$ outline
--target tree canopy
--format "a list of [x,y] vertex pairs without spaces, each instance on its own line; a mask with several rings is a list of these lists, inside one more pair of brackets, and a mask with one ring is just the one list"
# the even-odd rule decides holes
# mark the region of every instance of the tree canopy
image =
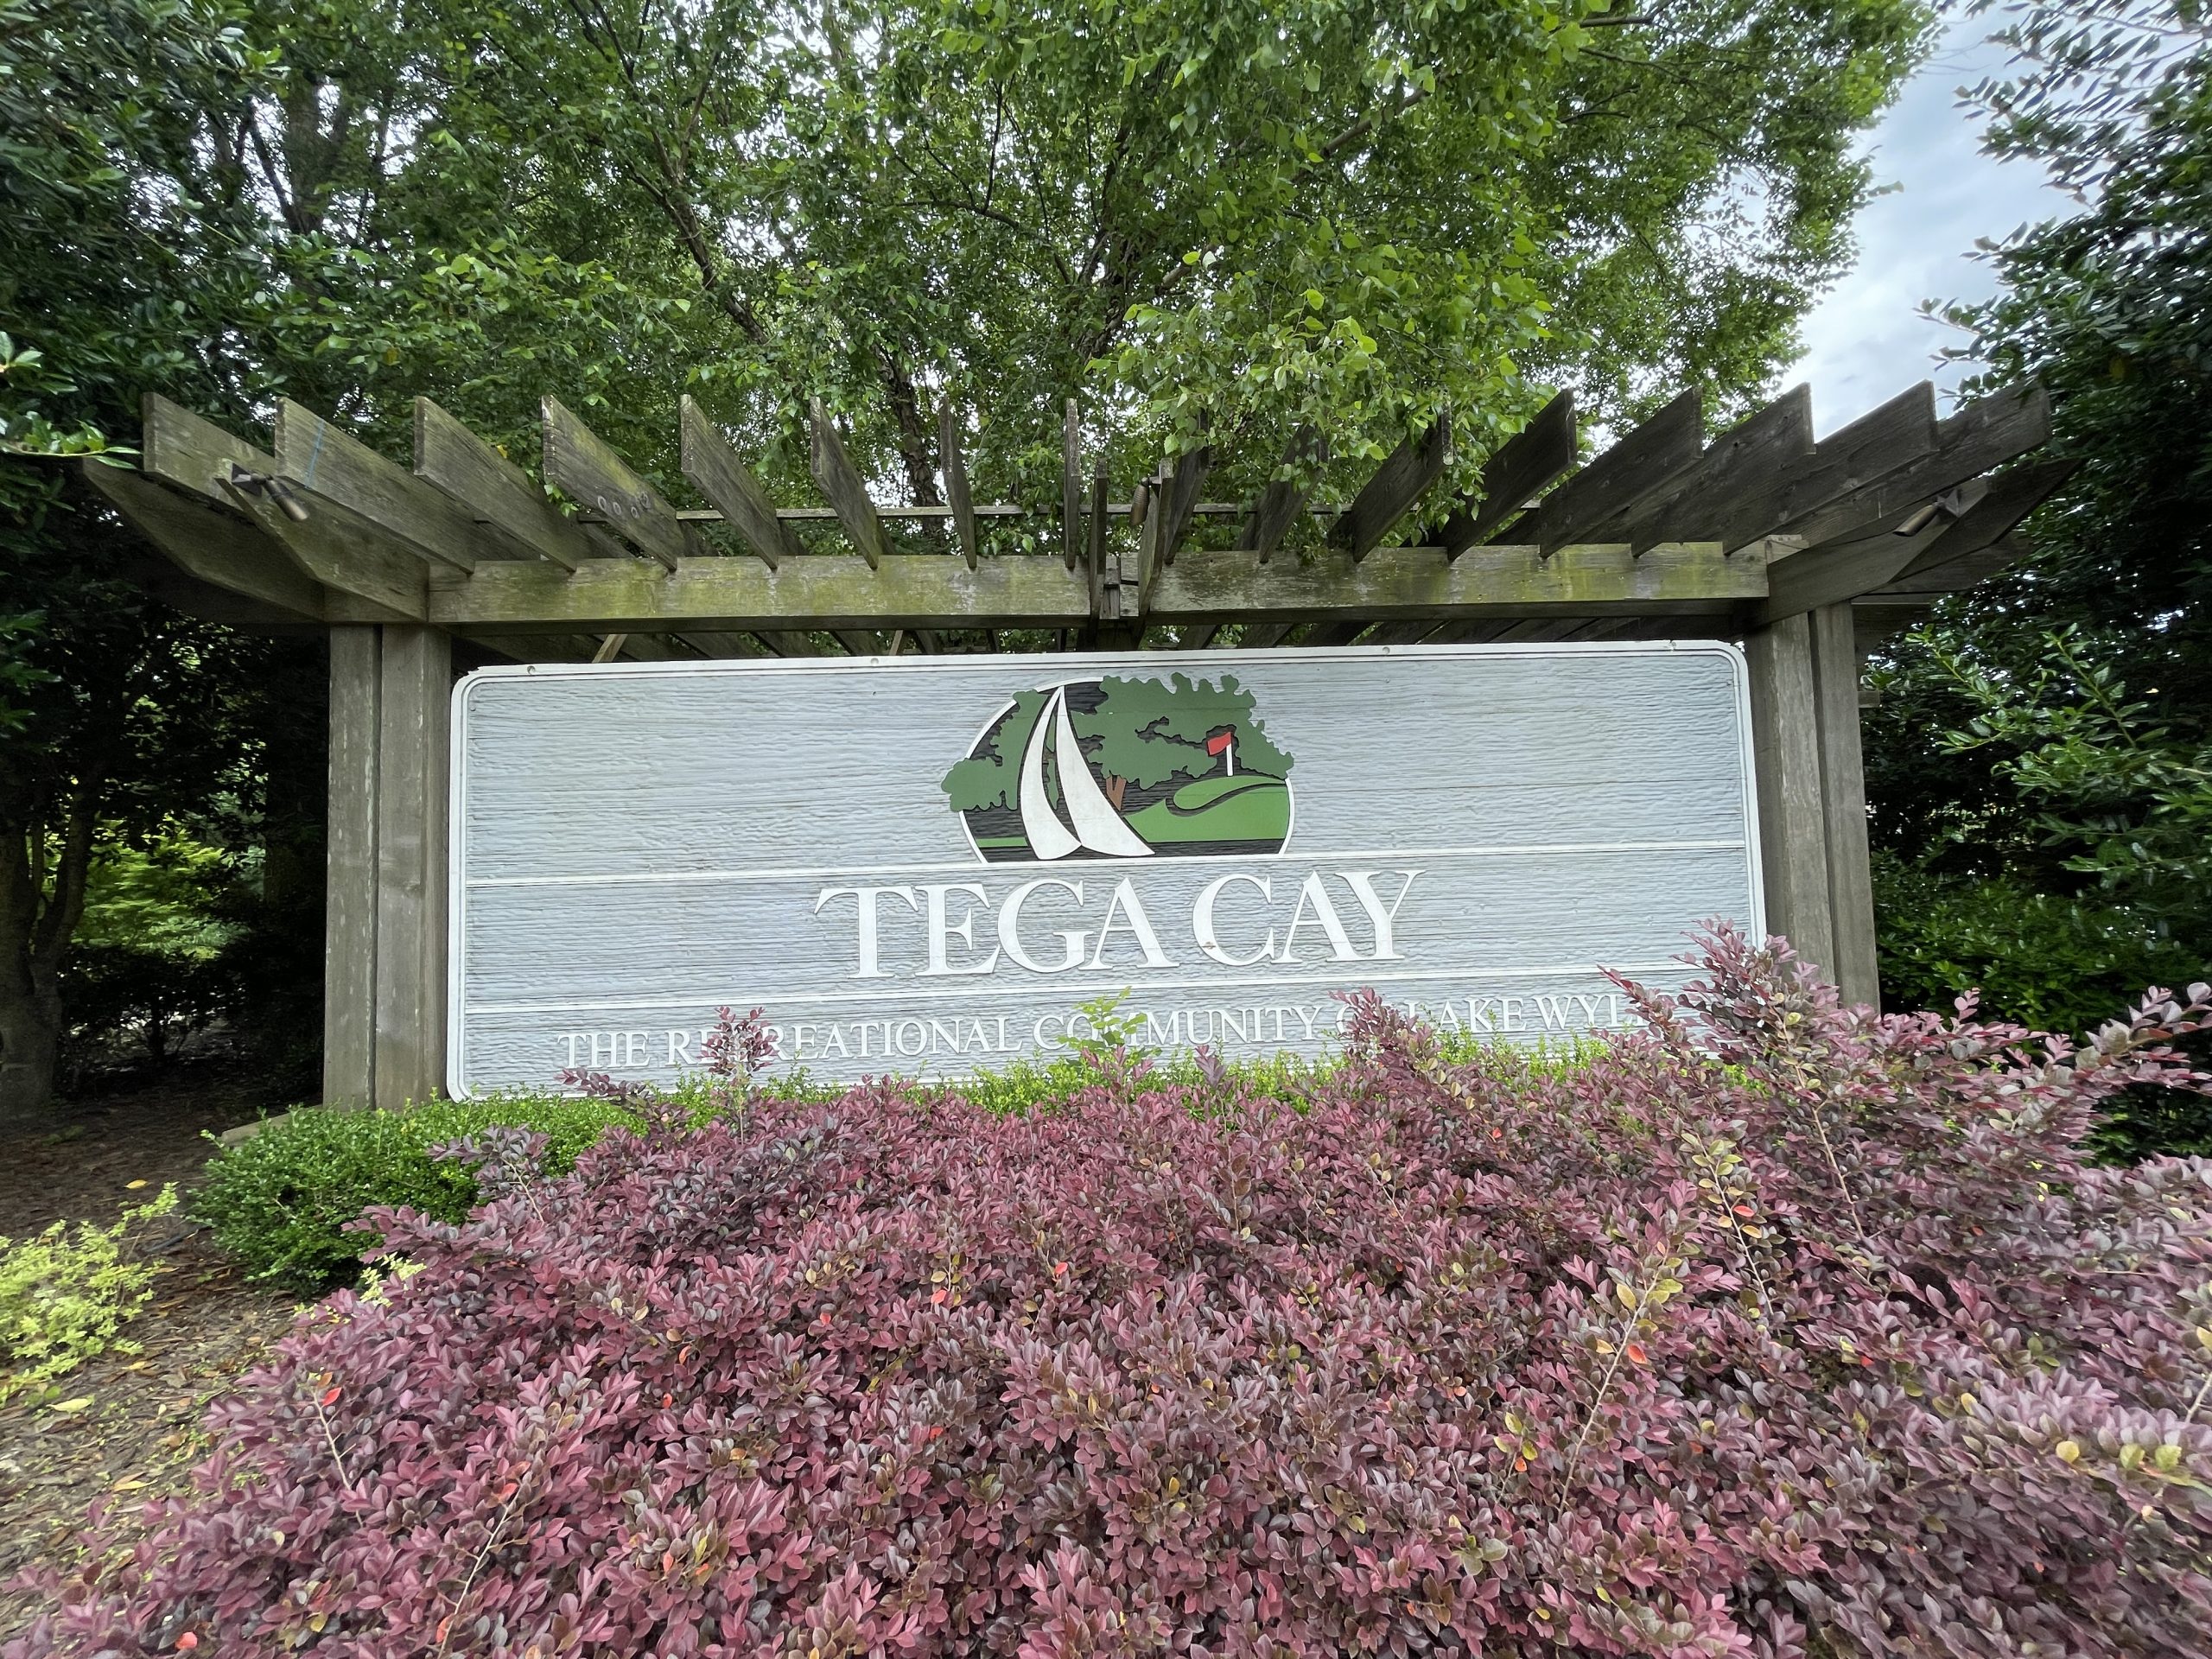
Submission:
[[[1848,219],[1870,181],[1852,145],[1928,43],[1923,0],[1657,0],[1632,12],[1599,0],[908,0],[799,7],[743,0],[0,0],[0,499],[11,550],[0,569],[0,776],[41,779],[0,799],[5,882],[30,897],[0,925],[0,993],[51,1011],[57,963],[27,943],[40,915],[67,919],[90,855],[61,826],[120,835],[133,789],[204,816],[265,763],[272,646],[245,645],[118,588],[139,550],[56,459],[105,450],[127,465],[140,395],[150,390],[244,428],[290,395],[404,456],[412,398],[427,394],[532,465],[539,396],[558,394],[679,502],[695,499],[673,467],[677,395],[696,397],[780,493],[804,477],[806,400],[823,397],[879,493],[933,499],[935,410],[958,410],[977,491],[1027,501],[1055,496],[1065,400],[1080,401],[1088,442],[1122,480],[1191,447],[1218,445],[1223,492],[1253,489],[1308,428],[1297,465],[1344,482],[1448,410],[1456,483],[1557,385],[1615,427],[1687,383],[1721,420],[1758,396],[1794,349],[1795,318],[1849,256]],[[193,729],[204,764],[160,766],[161,702],[129,688],[231,674],[230,715]],[[116,766],[81,766],[84,709],[121,710]]]

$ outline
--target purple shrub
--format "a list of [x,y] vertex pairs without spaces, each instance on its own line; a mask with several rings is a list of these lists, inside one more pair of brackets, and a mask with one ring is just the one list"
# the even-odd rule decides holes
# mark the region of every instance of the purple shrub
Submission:
[[340,1294],[303,1319],[280,1357],[211,1415],[219,1448],[133,1552],[58,1587],[60,1611],[7,1649],[10,1659],[57,1653],[715,1656],[1546,1654],[2212,1655],[2212,1165],[2092,1168],[2082,1150],[2093,1107],[2123,1085],[2201,1083],[2164,1043],[2212,1020],[2204,987],[2152,1003],[2081,1051],[2009,1027],[1848,1013],[1766,951],[1723,933],[1680,1004],[1638,996],[1648,1026],[1574,1068],[1455,1062],[1370,998],[1358,1006],[1347,1064],[1300,1102],[1096,1089],[1059,1110],[1013,1119],[874,1086],[827,1104],[759,1100],[738,1120],[607,1141],[562,1176],[509,1189],[463,1225],[380,1216],[392,1248],[422,1266],[377,1305]]

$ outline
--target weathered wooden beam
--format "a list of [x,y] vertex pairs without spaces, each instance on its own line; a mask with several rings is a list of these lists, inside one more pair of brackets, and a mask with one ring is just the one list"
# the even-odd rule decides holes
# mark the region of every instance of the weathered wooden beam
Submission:
[[707,552],[706,547],[660,493],[554,397],[542,399],[542,428],[545,472],[548,480],[577,501],[581,510],[604,523],[632,547],[672,570],[682,557]]
[[228,487],[233,505],[286,553],[299,572],[327,589],[323,614],[330,621],[421,622],[425,617],[427,567],[418,553],[387,530],[324,498],[311,495],[303,518],[295,518],[283,503],[252,483],[251,475]]
[[1822,792],[1818,692],[1809,620],[1802,613],[1745,635],[1767,931],[1788,938],[1802,958],[1832,976],[1834,944],[1827,851],[1828,829]]
[[880,523],[861,479],[820,398],[810,401],[810,450],[809,468],[816,483],[832,508],[847,535],[871,569],[879,568],[889,551]]
[[414,405],[414,474],[450,498],[478,524],[493,525],[522,549],[569,570],[585,558],[601,556],[583,528],[563,515],[533,480],[455,418],[426,397],[416,397]]
[[1160,552],[1163,527],[1171,521],[1175,511],[1173,494],[1174,473],[1164,469],[1154,480],[1151,505],[1140,528],[1135,582],[1124,586],[1123,620],[1141,624],[1148,614],[1154,593],[1164,569]]
[[1929,454],[1936,445],[1935,388],[1924,381],[1817,443],[1810,456],[1743,489],[1733,498],[1710,502],[1710,512],[1699,518],[1699,534],[1720,540],[1731,549],[1791,529],[1821,508]]
[[1711,506],[1801,463],[1815,451],[1809,386],[1802,385],[1754,413],[1706,448],[1696,461],[1638,501],[1606,518],[1592,534],[1606,537],[1617,535],[1638,549],[1696,535],[1700,520],[1711,517]]
[[[1256,554],[1256,563],[1266,563],[1307,502],[1309,490],[1290,480],[1271,480],[1249,506],[1236,546],[1239,550]],[[1300,467],[1317,458],[1324,446],[1319,434],[1311,428],[1301,428],[1294,436],[1283,465]]]
[[964,458],[959,441],[958,423],[949,402],[939,408],[939,433],[948,505],[968,569],[976,569],[980,550],[979,533]]
[[2057,460],[2020,467],[1994,481],[1955,518],[1932,509],[1912,533],[1880,530],[1845,541],[1812,547],[1770,565],[1770,596],[1754,613],[1757,621],[1766,622],[1904,587],[1919,575],[1918,591],[1932,594],[1973,586],[1986,571],[1975,557],[2007,534],[2073,471],[2074,462]]
[[471,571],[480,558],[534,558],[534,550],[509,540],[495,524],[483,522],[445,493],[372,450],[356,438],[289,399],[279,399],[275,426],[275,450],[280,475],[384,528],[422,557],[463,572]]
[[381,691],[380,628],[351,624],[331,628],[329,638],[328,736],[322,1101],[331,1106],[366,1106],[375,1096],[377,905],[378,756]]
[[1368,644],[1401,645],[1419,643],[1439,632],[1438,626],[1432,619],[1417,618],[1376,624],[1367,638]]
[[1081,548],[1082,471],[1081,437],[1077,401],[1071,397],[1065,401],[1064,422],[1062,520],[1064,560],[1067,569],[1076,569]]
[[1476,548],[1452,560],[1439,548],[1387,548],[1358,563],[1338,549],[1294,566],[1259,571],[1235,553],[1193,550],[1157,580],[1146,615],[1156,622],[1264,619],[1402,618],[1523,614],[1554,610],[1724,613],[1766,595],[1765,561],[1755,552],[1728,557],[1710,543],[1670,545],[1636,558],[1625,544],[1570,547],[1547,560],[1535,546]]
[[276,470],[275,456],[156,394],[148,393],[142,401],[141,468],[146,475],[169,482],[232,511],[236,507],[228,486],[234,467],[258,475],[272,475]]
[[760,644],[750,634],[740,632],[685,631],[674,635],[702,657],[716,659],[756,658],[766,654]]
[[1573,393],[1567,390],[1555,395],[1523,429],[1494,452],[1484,464],[1479,499],[1464,496],[1446,522],[1437,539],[1451,556],[1483,543],[1491,531],[1519,514],[1534,497],[1575,465],[1578,439]]
[[1418,439],[1408,439],[1385,461],[1339,517],[1329,537],[1332,545],[1348,553],[1355,564],[1367,556],[1441,474],[1449,450],[1450,426],[1448,416],[1442,416]]
[[438,628],[399,626],[382,628],[376,782],[375,1104],[388,1110],[436,1096],[442,1086],[445,1055],[448,764],[448,728],[452,685],[449,638]]
[[1936,426],[1929,445],[1895,466],[1878,470],[1869,467],[1845,486],[1796,512],[1775,528],[1778,532],[1802,535],[1813,545],[1890,528],[1915,510],[1949,491],[2047,442],[2051,430],[2049,396],[2038,386],[2003,391],[1980,399]]
[[430,619],[448,626],[518,631],[642,632],[972,626],[1074,626],[1090,620],[1087,582],[1053,558],[1010,557],[983,561],[976,571],[941,555],[890,555],[874,574],[839,557],[807,557],[786,562],[772,571],[756,560],[710,556],[683,560],[665,576],[628,559],[588,561],[571,578],[542,567],[505,563],[484,565],[469,579],[440,577],[433,587]]
[[414,474],[452,499],[477,524],[494,526],[522,548],[568,570],[600,552],[584,530],[560,512],[534,481],[454,416],[424,397],[414,403]]
[[2080,462],[2069,457],[2030,462],[2012,468],[1991,480],[1987,493],[1947,527],[1942,534],[1899,573],[1904,579],[1940,573],[1985,550],[2009,534],[2075,472]]
[[689,395],[684,395],[679,404],[680,467],[686,477],[736,530],[750,549],[772,569],[785,558],[801,556],[796,535],[779,518],[776,506],[758,479],[728,446],[713,423]]
[[1869,537],[1802,550],[1769,563],[1769,596],[1749,613],[1755,625],[1764,626],[1826,606],[1840,603],[1888,585],[1943,532],[1940,521],[1910,537],[1883,531]]
[[210,505],[203,499],[156,484],[141,474],[95,461],[80,462],[81,475],[179,569],[196,580],[271,608],[277,615],[320,624],[324,619],[324,594],[257,524]]
[[1556,487],[1527,518],[1516,524],[1511,533],[1516,542],[1534,542],[1548,554],[1559,547],[1594,537],[1589,533],[1597,525],[1632,508],[1681,470],[1694,464],[1702,450],[1702,397],[1694,390],[1683,392]]
[[1366,618],[1357,619],[1318,622],[1308,625],[1299,642],[1301,645],[1318,648],[1338,647],[1349,645],[1372,626]]
[[1833,603],[1809,613],[1830,911],[1831,956],[1825,965],[1847,1005],[1879,1005],[1876,924],[1860,729],[1859,696],[1860,674],[1850,605]]
[[1179,456],[1173,467],[1166,501],[1168,511],[1158,536],[1158,559],[1162,567],[1171,566],[1193,519],[1210,466],[1211,449],[1203,447]]

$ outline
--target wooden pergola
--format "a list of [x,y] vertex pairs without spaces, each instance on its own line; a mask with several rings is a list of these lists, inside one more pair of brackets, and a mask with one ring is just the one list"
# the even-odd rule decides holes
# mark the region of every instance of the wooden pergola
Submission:
[[[1562,393],[1488,460],[1478,496],[1427,503],[1447,459],[1446,424],[1404,443],[1346,503],[1321,503],[1281,482],[1247,502],[1208,501],[1204,451],[1123,490],[1087,466],[1076,406],[1068,405],[1061,500],[1047,505],[973,502],[952,411],[940,412],[944,506],[876,504],[818,402],[812,408],[810,469],[821,501],[781,505],[690,398],[681,404],[681,470],[709,507],[681,512],[555,398],[543,400],[543,473],[574,512],[433,403],[417,400],[411,471],[296,404],[280,405],[269,451],[156,397],[146,400],[141,472],[87,465],[85,475],[167,559],[146,562],[148,585],[182,610],[243,627],[328,629],[332,670],[324,1098],[390,1104],[435,1093],[444,1075],[448,706],[456,658],[556,662],[999,648],[1007,630],[1045,630],[1063,648],[1163,648],[1725,638],[1742,640],[1750,665],[1768,921],[1859,1001],[1876,996],[1875,942],[1859,725],[1860,660],[1869,644],[2015,558],[2012,531],[2065,477],[2066,462],[2021,461],[2049,439],[2049,401],[2037,388],[2001,391],[1942,418],[1925,383],[1817,443],[1802,387],[1707,442],[1698,394],[1686,393],[1580,466],[1573,399]],[[988,544],[1003,520],[1027,520],[1049,551],[1004,553]],[[1321,531],[1319,548],[1294,554],[1283,544],[1302,516]],[[1442,529],[1418,543],[1392,538],[1415,512]]]

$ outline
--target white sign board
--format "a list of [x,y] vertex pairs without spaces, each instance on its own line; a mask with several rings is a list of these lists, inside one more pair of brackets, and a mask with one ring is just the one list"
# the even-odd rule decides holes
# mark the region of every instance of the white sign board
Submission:
[[1732,647],[1707,645],[1433,647],[546,666],[481,670],[455,689],[449,1090],[551,1084],[567,1067],[668,1082],[697,1069],[718,1007],[764,1009],[781,1066],[834,1081],[893,1072],[947,1076],[1051,1055],[1084,1028],[1080,1003],[1124,990],[1151,1043],[1238,1053],[1329,1048],[1350,990],[1367,987],[1442,1024],[1524,1043],[1626,1023],[1606,967],[1671,987],[1690,931],[1707,918],[1761,926],[1745,674]]

